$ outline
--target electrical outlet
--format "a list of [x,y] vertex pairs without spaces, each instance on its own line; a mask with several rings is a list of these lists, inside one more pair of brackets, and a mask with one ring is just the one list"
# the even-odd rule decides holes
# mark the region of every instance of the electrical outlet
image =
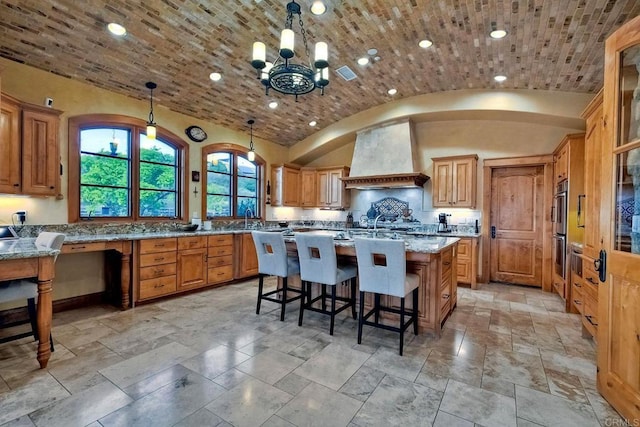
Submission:
[[27,211],[25,210],[20,210],[22,211],[17,211],[16,214],[18,217],[18,221],[22,224],[24,224],[26,221]]

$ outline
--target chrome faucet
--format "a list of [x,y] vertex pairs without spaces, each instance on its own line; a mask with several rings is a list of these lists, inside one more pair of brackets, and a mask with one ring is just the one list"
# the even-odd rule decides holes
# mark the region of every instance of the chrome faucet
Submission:
[[249,213],[253,219],[254,214],[250,208],[247,208],[245,211],[245,219],[244,228],[247,229],[248,227],[248,223]]
[[374,220],[374,235],[377,231],[377,223],[379,219],[383,216],[383,214],[379,214]]

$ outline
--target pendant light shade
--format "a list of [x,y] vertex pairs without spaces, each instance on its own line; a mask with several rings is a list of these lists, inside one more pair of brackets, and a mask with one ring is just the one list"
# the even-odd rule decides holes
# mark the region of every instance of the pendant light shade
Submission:
[[255,154],[253,141],[252,136],[252,130],[253,124],[256,122],[252,119],[251,119],[246,122],[250,125],[250,146],[249,150],[247,154],[247,159],[251,162],[255,161]]
[[155,139],[157,134],[156,122],[154,122],[153,103],[153,90],[158,86],[153,82],[148,82],[144,85],[150,90],[150,110],[149,117],[146,128],[146,137],[149,139]]

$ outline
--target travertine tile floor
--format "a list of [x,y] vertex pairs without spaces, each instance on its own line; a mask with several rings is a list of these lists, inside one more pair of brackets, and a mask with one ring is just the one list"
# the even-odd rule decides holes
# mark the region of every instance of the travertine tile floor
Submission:
[[356,343],[357,322],[345,315],[337,322],[334,337],[328,335],[329,317],[307,311],[303,327],[297,327],[297,303],[290,306],[285,322],[278,321],[276,305],[265,301],[261,315],[255,316],[256,282],[252,281],[141,306],[124,312],[105,306],[65,312],[54,316],[55,351],[46,370],[38,370],[34,355],[35,344],[27,339],[0,346],[0,425],[21,426],[281,426],[429,426],[528,426],[541,425],[572,426],[623,425],[616,413],[595,390],[595,353],[593,343],[581,337],[579,317],[563,313],[562,301],[555,295],[528,288],[499,284],[484,285],[479,291],[460,288],[458,307],[447,322],[442,338],[408,333],[404,357],[397,356],[397,334],[366,328],[362,346]]

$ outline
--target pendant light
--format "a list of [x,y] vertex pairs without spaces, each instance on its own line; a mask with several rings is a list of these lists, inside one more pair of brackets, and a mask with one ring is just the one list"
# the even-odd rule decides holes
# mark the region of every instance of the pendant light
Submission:
[[146,135],[148,139],[155,139],[157,131],[156,124],[154,121],[153,104],[153,90],[158,86],[153,82],[148,82],[144,85],[150,90],[150,110],[149,117],[146,128]]
[[252,130],[253,124],[256,122],[252,119],[251,119],[246,122],[250,125],[250,142],[249,151],[247,154],[247,159],[252,163],[255,159],[255,154],[253,141],[252,137],[253,135]]

